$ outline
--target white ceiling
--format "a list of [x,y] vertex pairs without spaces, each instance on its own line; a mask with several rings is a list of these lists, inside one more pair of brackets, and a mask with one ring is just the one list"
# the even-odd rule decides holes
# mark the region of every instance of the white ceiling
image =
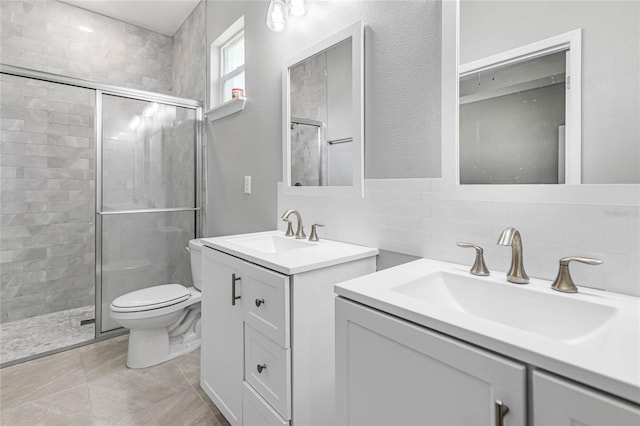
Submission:
[[200,2],[200,0],[60,0],[60,1],[134,25],[169,36],[173,36],[182,24]]

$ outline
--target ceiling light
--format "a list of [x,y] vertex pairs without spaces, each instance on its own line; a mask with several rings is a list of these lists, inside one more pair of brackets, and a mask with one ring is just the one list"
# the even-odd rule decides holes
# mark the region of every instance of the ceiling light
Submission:
[[283,0],[270,0],[267,17],[267,25],[270,30],[277,32],[281,32],[285,30],[286,24],[286,8],[285,4]]
[[288,0],[288,6],[291,16],[297,17],[306,16],[308,9],[308,0]]
[[86,26],[78,26],[80,27],[76,27],[80,30],[88,33],[92,33],[95,31],[91,28]]

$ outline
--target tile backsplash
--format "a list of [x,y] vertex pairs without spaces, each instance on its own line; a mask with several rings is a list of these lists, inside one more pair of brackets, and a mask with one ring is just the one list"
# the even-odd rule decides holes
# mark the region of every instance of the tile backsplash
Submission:
[[[441,179],[366,179],[365,198],[286,196],[282,194],[282,184],[278,183],[278,214],[290,208],[300,211],[307,229],[314,223],[325,223],[325,227],[319,230],[320,237],[377,247],[381,249],[422,257],[471,265],[474,259],[474,251],[457,247],[455,242],[462,241],[474,243],[484,247],[487,265],[493,274],[500,274],[509,269],[512,248],[496,245],[498,238],[504,228],[514,226],[522,235],[525,271],[532,277],[553,280],[557,273],[559,258],[570,256],[582,256],[598,258],[604,261],[603,265],[593,266],[576,263],[571,264],[571,273],[577,285],[601,289],[640,297],[640,208],[636,206],[609,206],[582,204],[562,204],[449,200],[443,196]],[[284,230],[284,224],[279,222],[278,227]]]

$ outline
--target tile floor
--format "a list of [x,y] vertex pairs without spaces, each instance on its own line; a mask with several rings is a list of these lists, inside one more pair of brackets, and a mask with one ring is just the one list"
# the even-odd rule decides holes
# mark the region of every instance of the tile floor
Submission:
[[90,340],[95,337],[94,324],[80,325],[82,320],[94,318],[94,305],[56,312],[20,320],[13,321],[0,324],[0,364],[56,349],[65,347]]
[[9,367],[0,370],[0,423],[4,426],[19,425],[203,425],[226,426],[228,423],[199,386],[199,350],[159,365],[144,369],[126,369],[127,335],[115,338]]

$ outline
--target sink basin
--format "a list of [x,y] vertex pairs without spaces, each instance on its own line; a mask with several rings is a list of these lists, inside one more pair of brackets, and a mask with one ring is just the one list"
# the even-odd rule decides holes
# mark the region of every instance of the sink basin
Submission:
[[280,253],[303,248],[315,246],[314,244],[303,240],[296,239],[292,237],[287,237],[276,235],[259,235],[259,236],[228,239],[227,241],[245,248],[258,251],[265,253]]
[[616,313],[616,308],[560,295],[554,293],[534,291],[523,286],[493,282],[486,278],[480,278],[443,271],[433,272],[388,289],[439,307],[471,315],[569,343],[578,343],[597,334],[611,322]]

